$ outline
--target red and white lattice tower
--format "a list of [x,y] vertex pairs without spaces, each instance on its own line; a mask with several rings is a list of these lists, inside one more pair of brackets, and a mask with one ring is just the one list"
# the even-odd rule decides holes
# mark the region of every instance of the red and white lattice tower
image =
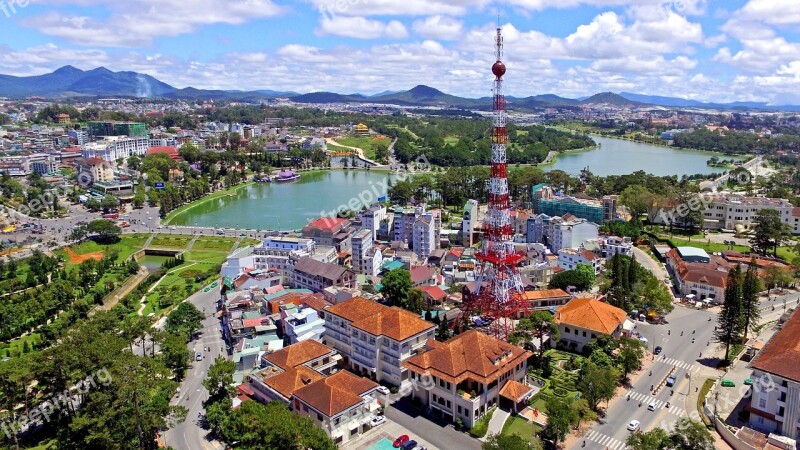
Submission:
[[491,156],[491,176],[488,187],[488,211],[484,224],[485,234],[481,249],[476,256],[479,262],[476,290],[465,295],[464,312],[465,318],[479,316],[492,319],[489,332],[496,337],[505,340],[514,329],[513,320],[518,318],[529,309],[522,297],[523,290],[520,275],[517,268],[524,259],[524,255],[515,251],[513,240],[513,229],[510,211],[511,205],[507,175],[507,155],[506,102],[503,89],[503,77],[506,72],[506,67],[502,61],[503,53],[503,43],[502,30],[498,27],[496,39],[496,61],[491,69],[495,77],[494,85],[493,126]]

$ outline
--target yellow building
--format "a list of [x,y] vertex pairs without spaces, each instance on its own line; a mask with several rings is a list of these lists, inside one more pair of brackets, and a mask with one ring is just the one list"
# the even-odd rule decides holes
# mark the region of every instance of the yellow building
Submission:
[[368,126],[362,123],[359,123],[355,128],[355,133],[360,136],[364,136],[369,134],[370,130],[369,130]]

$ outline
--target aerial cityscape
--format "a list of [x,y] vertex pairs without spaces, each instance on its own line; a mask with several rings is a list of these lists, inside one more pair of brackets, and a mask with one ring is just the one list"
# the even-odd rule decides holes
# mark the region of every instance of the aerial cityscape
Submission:
[[800,432],[800,235],[800,1],[612,0],[313,0],[55,1],[0,0],[0,393],[0,449],[567,450],[796,450]]

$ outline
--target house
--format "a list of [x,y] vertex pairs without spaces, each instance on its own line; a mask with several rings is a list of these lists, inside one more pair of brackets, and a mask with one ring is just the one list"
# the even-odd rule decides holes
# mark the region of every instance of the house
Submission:
[[421,290],[428,306],[431,307],[441,307],[447,298],[447,293],[441,287],[437,286],[422,286],[418,288]]
[[560,289],[548,289],[546,290],[538,290],[526,291],[522,294],[524,299],[528,302],[528,307],[530,311],[539,310],[550,310],[556,307],[567,304],[572,298],[570,294]]
[[313,240],[317,245],[322,246],[335,247],[338,252],[345,252],[350,250],[352,230],[350,228],[351,223],[348,219],[324,217],[311,222],[302,229],[301,233],[303,237]]
[[570,249],[562,249],[558,251],[559,259],[559,267],[565,270],[572,270],[576,269],[578,264],[584,264],[590,266],[594,271],[596,275],[599,275],[602,269],[602,259],[590,250]]
[[554,316],[554,321],[558,326],[560,334],[560,341],[551,340],[551,346],[563,345],[570,350],[581,352],[585,346],[599,335],[607,335],[617,338],[622,337],[624,333],[624,325],[627,319],[626,311],[595,299],[585,298],[577,298],[570,301],[566,305],[558,307]]
[[261,366],[263,368],[273,366],[285,370],[300,366],[304,366],[317,372],[323,375],[328,375],[333,372],[337,362],[341,359],[335,350],[319,342],[312,340],[306,340],[289,346],[272,353],[266,354],[262,357]]
[[172,146],[154,146],[156,147],[151,147],[146,151],[146,155],[164,154],[168,156],[173,160],[179,160],[180,156],[176,147]]
[[728,273],[731,267],[721,258],[708,255],[704,250],[692,247],[680,247],[669,250],[666,255],[666,267],[674,279],[676,290],[685,296],[692,295],[699,300],[708,299],[712,302],[721,302],[724,298],[724,293],[727,286]]
[[311,419],[331,437],[337,445],[344,443],[371,429],[370,421],[380,408],[377,393],[378,384],[370,380],[352,374],[346,371],[341,371],[328,377],[308,384],[294,391],[292,408],[295,413]]
[[[468,429],[492,407],[501,404],[505,396],[515,410],[536,392],[535,388],[523,385],[527,372],[527,360],[533,353],[475,330],[469,330],[445,342],[427,341],[427,351],[410,358],[403,364],[411,373],[411,377],[416,389],[412,392],[415,398],[437,415],[455,422],[460,420]],[[520,383],[508,388],[507,383]]]
[[[750,413],[749,426],[757,430],[766,433],[775,433],[800,441],[800,368],[800,315],[795,311],[778,332],[773,336],[750,364],[753,372],[750,378],[755,380],[750,401],[744,409]],[[766,389],[767,385],[775,387],[772,389]]]
[[355,273],[336,264],[320,262],[310,257],[301,257],[296,263],[293,268],[292,275],[292,279],[294,287],[302,289],[308,289],[317,292],[322,292],[326,287],[337,286],[355,288]]
[[[91,174],[91,182],[113,182],[115,177],[112,163],[101,158],[93,157],[94,158],[81,159],[77,161],[77,170],[79,174]],[[79,175],[79,182],[85,182],[81,180]]]
[[423,350],[426,340],[434,338],[435,325],[421,319],[418,315],[397,307],[387,307],[371,300],[358,297],[337,304],[328,308],[325,312],[325,327],[324,342],[339,352],[355,373],[367,376],[379,382],[384,382],[398,386],[408,383],[408,373],[402,362]]
[[477,200],[471,199],[466,202],[464,209],[461,228],[463,239],[463,245],[470,247],[473,245],[473,235],[478,223],[478,212],[479,204]]
[[436,284],[436,274],[435,270],[429,267],[425,266],[418,266],[411,268],[410,273],[411,281],[413,286],[417,287]]

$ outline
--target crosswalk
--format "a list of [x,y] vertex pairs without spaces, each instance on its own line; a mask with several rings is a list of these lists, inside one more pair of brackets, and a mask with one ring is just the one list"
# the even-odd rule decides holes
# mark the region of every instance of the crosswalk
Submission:
[[656,360],[658,362],[669,365],[675,367],[681,368],[685,370],[691,370],[695,369],[694,364],[672,358],[667,358],[663,357]]
[[651,402],[655,401],[656,406],[656,410],[663,409],[676,416],[683,417],[688,415],[685,410],[676,406],[672,402],[669,408],[665,408],[666,401],[655,399],[650,395],[629,390],[626,395],[630,395],[631,401],[639,402],[643,404],[642,408],[648,407]]
[[625,443],[621,441],[594,430],[590,430],[586,435],[586,439],[587,439],[606,447],[607,449],[614,450],[619,450],[628,449]]

